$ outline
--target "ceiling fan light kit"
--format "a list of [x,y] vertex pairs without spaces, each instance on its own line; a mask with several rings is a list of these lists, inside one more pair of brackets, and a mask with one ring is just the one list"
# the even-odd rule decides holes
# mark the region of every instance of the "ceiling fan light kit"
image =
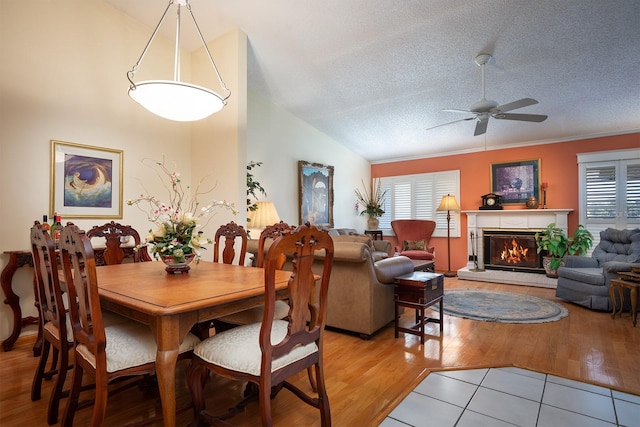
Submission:
[[495,62],[492,55],[487,53],[481,53],[475,59],[475,63],[481,67],[482,81],[482,99],[472,104],[469,110],[453,109],[445,109],[444,111],[467,114],[473,114],[474,116],[463,119],[457,120],[432,127],[426,130],[463,121],[473,120],[477,120],[474,136],[485,134],[487,129],[488,123],[490,118],[505,120],[536,122],[538,123],[546,120],[547,115],[506,113],[510,111],[537,104],[537,100],[530,98],[525,98],[505,104],[499,105],[496,101],[487,99],[485,95],[485,68],[486,64]]
[[[231,93],[225,84],[213,59],[193,14],[188,0],[169,0],[169,3],[137,62],[127,74],[130,85],[128,92],[130,97],[152,113],[167,119],[177,121],[197,121],[221,110],[225,105]],[[185,6],[190,15],[222,89],[224,96],[204,87],[180,81],[180,50],[181,6]],[[174,67],[174,80],[149,80],[136,83],[132,80],[166,16],[169,9],[174,3],[177,3],[177,13],[176,36]]]

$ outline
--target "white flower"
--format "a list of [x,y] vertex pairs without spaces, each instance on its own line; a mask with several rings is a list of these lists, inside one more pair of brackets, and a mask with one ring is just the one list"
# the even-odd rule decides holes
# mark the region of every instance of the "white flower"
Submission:
[[[192,192],[189,186],[183,187],[179,172],[168,170],[163,157],[162,163],[149,159],[143,159],[143,163],[151,163],[150,167],[154,168],[158,176],[168,178],[168,185],[164,182],[164,186],[170,196],[167,204],[151,194],[142,194],[136,199],[127,201],[127,205],[135,205],[147,213],[148,220],[156,224],[157,228],[146,236],[146,240],[152,247],[151,251],[155,257],[174,254],[177,250],[183,255],[195,253],[197,261],[200,257],[200,249],[205,249],[203,245],[213,243],[212,240],[201,236],[202,231],[198,230],[200,218],[209,217],[202,227],[205,227],[218,208],[226,208],[237,214],[233,204],[215,200],[205,207],[200,207],[198,197],[213,191],[214,187],[202,192],[199,184]],[[142,204],[146,205],[146,209],[142,208]]]

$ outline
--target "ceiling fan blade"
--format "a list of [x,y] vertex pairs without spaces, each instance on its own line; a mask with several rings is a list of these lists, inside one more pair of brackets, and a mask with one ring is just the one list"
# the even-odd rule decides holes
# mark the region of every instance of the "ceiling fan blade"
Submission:
[[499,106],[495,108],[496,112],[505,112],[521,108],[528,106],[537,104],[538,102],[537,100],[530,98],[524,98],[519,100]]
[[461,119],[446,123],[434,126],[426,129],[427,131],[430,130],[440,127],[445,126],[463,121],[466,121],[475,119],[475,117],[471,117],[467,118]]
[[444,109],[441,111],[450,112],[462,113],[469,114],[474,114],[474,112],[468,110],[454,109]]
[[476,125],[474,136],[482,135],[482,134],[486,133],[488,122],[488,117],[485,118],[481,119],[480,119]]
[[493,116],[494,118],[499,119],[514,120],[521,121],[538,122],[542,122],[547,119],[548,115],[524,114],[518,114],[510,113],[504,114],[500,113]]

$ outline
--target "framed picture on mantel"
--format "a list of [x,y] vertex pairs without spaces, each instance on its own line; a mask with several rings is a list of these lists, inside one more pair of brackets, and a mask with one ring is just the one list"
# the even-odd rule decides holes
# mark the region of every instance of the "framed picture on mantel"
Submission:
[[502,196],[502,204],[525,204],[530,197],[534,197],[539,201],[540,163],[540,159],[530,160],[502,163],[496,163],[491,165],[491,192]]
[[123,151],[52,140],[51,147],[50,211],[50,215],[56,213],[64,218],[97,218],[122,219],[123,157]]

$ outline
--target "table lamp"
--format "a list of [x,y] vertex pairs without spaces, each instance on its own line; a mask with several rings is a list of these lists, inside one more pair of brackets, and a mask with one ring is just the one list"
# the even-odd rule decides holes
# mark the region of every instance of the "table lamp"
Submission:
[[447,196],[443,196],[440,205],[438,206],[437,211],[447,211],[447,238],[448,260],[448,270],[444,274],[444,276],[449,277],[455,277],[456,273],[451,271],[450,241],[450,231],[451,211],[459,211],[460,208],[454,196],[450,194],[445,195]]
[[256,210],[248,212],[247,228],[256,229],[263,229],[268,226],[280,222],[280,218],[273,202],[267,201],[262,201],[260,202],[256,202],[257,208]]

